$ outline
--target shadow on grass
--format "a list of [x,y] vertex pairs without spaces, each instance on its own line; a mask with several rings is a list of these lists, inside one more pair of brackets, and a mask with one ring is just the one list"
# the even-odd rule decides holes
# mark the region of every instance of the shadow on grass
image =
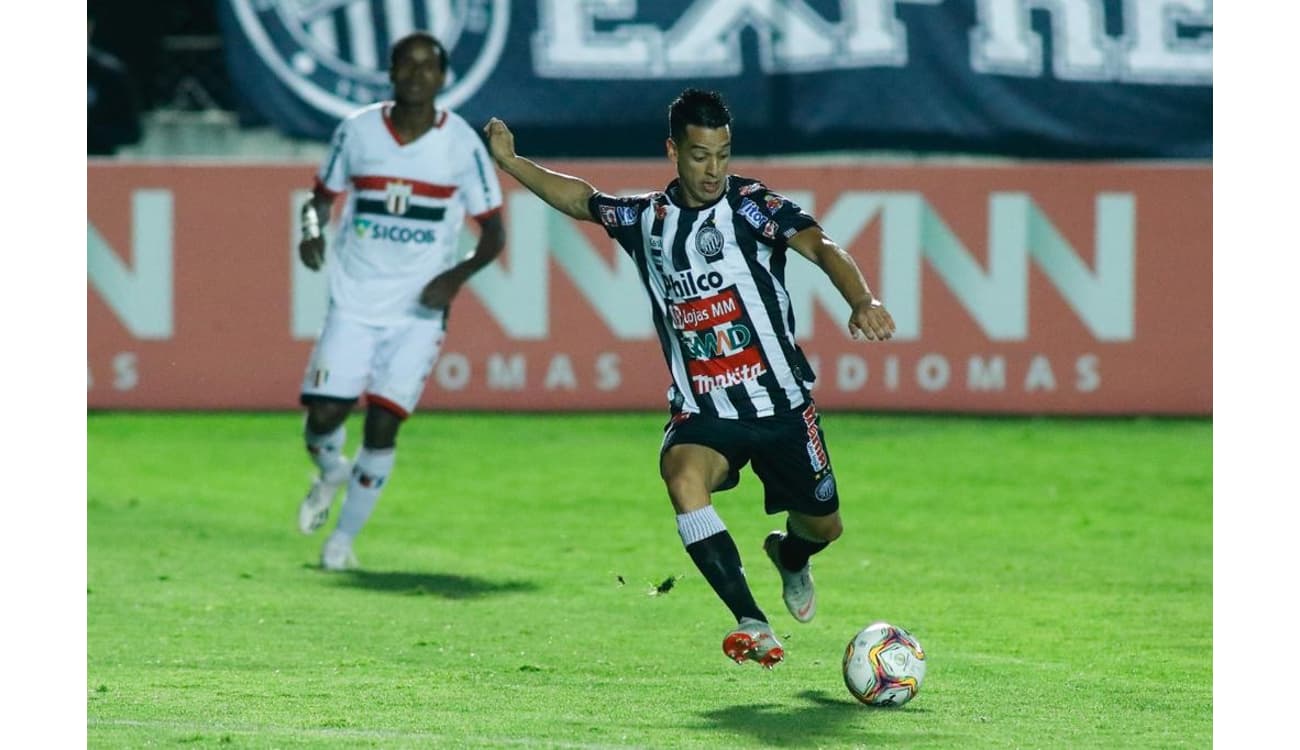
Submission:
[[476,577],[451,574],[389,571],[354,570],[330,574],[331,579],[338,585],[375,591],[407,595],[427,595],[450,599],[470,599],[493,595],[537,591],[537,585],[533,582],[516,580],[494,581]]
[[[873,739],[896,742],[900,737],[896,730],[875,738],[863,728],[869,727],[873,716],[881,712],[905,712],[909,714],[924,714],[926,709],[913,706],[902,708],[876,708],[865,706],[849,697],[831,697],[824,691],[805,690],[796,696],[803,701],[785,704],[767,703],[732,706],[701,712],[700,716],[716,728],[751,735],[763,744],[788,747],[819,746],[845,741],[846,733],[855,733],[854,743],[870,743]],[[935,740],[945,738],[934,733],[918,732],[912,740]]]

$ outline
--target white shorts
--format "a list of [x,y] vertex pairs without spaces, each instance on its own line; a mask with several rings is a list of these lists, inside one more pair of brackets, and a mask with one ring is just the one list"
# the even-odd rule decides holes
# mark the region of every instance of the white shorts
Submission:
[[445,310],[430,311],[427,317],[414,318],[400,324],[385,326],[368,325],[339,315],[331,308],[327,314],[323,329],[314,347],[303,378],[302,395],[354,400],[364,394],[368,403],[386,408],[402,417],[408,416],[414,411],[445,338]]

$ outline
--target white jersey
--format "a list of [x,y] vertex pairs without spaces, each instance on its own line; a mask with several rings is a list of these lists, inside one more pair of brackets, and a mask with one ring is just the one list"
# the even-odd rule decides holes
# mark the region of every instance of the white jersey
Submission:
[[328,265],[331,305],[341,315],[373,325],[399,324],[420,314],[419,293],[430,280],[460,262],[459,239],[466,213],[480,219],[501,208],[501,187],[481,139],[462,117],[445,110],[438,111],[434,127],[414,141],[402,145],[389,119],[390,101],[360,109],[341,122],[333,137],[330,153],[318,172],[317,192],[329,195],[349,192]]

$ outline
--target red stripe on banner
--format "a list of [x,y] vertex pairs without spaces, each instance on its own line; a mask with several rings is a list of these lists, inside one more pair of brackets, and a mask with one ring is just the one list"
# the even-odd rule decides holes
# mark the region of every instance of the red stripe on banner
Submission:
[[386,191],[390,183],[397,183],[411,185],[413,195],[435,198],[451,198],[458,188],[453,185],[438,185],[405,178],[373,175],[364,175],[351,178],[354,188],[358,190],[365,190]]
[[[1213,411],[1213,215],[1213,172],[1211,163],[1051,163],[870,165],[824,161],[794,164],[736,160],[733,169],[809,197],[819,218],[846,210],[858,217],[831,231],[834,241],[852,256],[899,326],[890,342],[853,341],[844,328],[848,305],[811,282],[824,276],[814,267],[799,281],[790,260],[789,303],[797,318],[798,342],[817,377],[817,411],[1115,415],[1211,415]],[[88,258],[87,275],[87,409],[295,410],[314,342],[327,313],[325,276],[297,273],[299,192],[313,184],[302,164],[92,162],[87,165]],[[636,266],[597,223],[572,219],[550,210],[511,212],[511,236],[545,238],[534,246],[511,243],[492,267],[509,279],[509,293],[466,285],[458,292],[448,338],[419,402],[421,409],[507,411],[663,410],[666,367],[639,278],[622,276]],[[581,176],[611,194],[630,194],[666,184],[673,167],[649,160],[554,161],[547,168]],[[715,364],[756,345],[741,332],[742,318],[695,330],[669,328]],[[508,176],[500,177],[505,201],[534,198]],[[704,292],[719,296],[736,281],[726,277]],[[242,248],[239,274],[230,272],[231,247]],[[1269,258],[1255,258],[1252,272],[1273,272]],[[231,365],[256,360],[257,369]]]

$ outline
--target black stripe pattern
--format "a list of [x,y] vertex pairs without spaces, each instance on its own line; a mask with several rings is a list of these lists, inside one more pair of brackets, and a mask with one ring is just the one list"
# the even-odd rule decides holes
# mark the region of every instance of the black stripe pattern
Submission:
[[[784,285],[786,242],[793,234],[817,223],[809,214],[754,180],[730,176],[725,195],[711,205],[689,208],[677,203],[676,180],[663,192],[623,198],[597,193],[588,201],[589,212],[633,259],[651,302],[655,328],[673,381],[669,394],[672,411],[688,410],[728,418],[754,418],[787,413],[811,402],[807,384],[814,379],[806,360],[793,341],[794,322]],[[733,296],[740,309],[719,315],[712,300],[725,303]],[[696,394],[692,383],[714,384],[713,389]],[[763,375],[752,377],[756,363],[764,369]]]

